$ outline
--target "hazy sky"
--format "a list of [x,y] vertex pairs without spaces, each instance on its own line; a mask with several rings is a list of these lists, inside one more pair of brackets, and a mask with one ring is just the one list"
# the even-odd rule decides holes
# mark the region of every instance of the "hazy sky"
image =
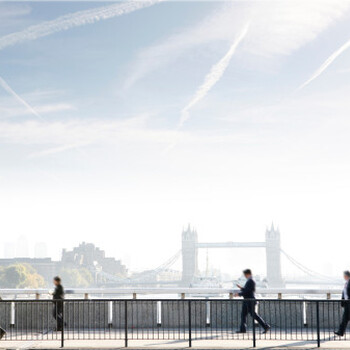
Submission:
[[[25,235],[29,242],[46,241],[51,254],[57,259],[62,247],[70,248],[84,240],[95,243],[112,255],[125,260],[135,269],[149,268],[160,264],[180,249],[182,227],[189,222],[196,226],[201,241],[255,241],[264,239],[265,227],[273,222],[281,228],[283,249],[311,268],[323,272],[332,265],[335,272],[350,267],[348,244],[350,233],[350,119],[349,114],[350,42],[350,0],[291,1],[150,1],[142,2],[0,2],[0,230],[3,243]],[[211,253],[211,263],[227,271],[239,271],[248,265],[263,273],[265,264],[263,253],[224,250]],[[292,270],[285,264],[284,273]]]

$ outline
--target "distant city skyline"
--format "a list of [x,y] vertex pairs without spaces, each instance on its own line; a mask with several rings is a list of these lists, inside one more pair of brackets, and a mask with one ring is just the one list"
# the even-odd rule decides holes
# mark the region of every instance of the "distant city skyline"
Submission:
[[[248,266],[254,270],[255,274],[261,277],[266,277],[266,260],[265,249],[257,248],[240,248],[236,249],[228,248],[224,249],[221,248],[217,249],[198,249],[198,271],[202,275],[209,271],[211,276],[213,271],[220,271],[223,280],[240,276],[242,272],[242,266]],[[47,253],[47,244],[44,242],[32,242],[32,244],[28,244],[26,236],[22,236],[13,242],[3,242],[3,254],[0,258],[10,259],[23,258],[29,258],[34,259],[39,258],[49,258],[53,261],[61,261],[63,253],[75,247],[62,247],[58,256],[53,256]],[[283,278],[306,278],[309,276],[301,270],[297,268],[281,253],[281,259],[282,274]],[[166,261],[158,261],[155,265],[151,266],[150,261],[144,260],[142,267],[132,265],[132,253],[128,253],[125,260],[119,256],[113,256],[113,258],[118,259],[126,266],[130,273],[154,269]],[[333,263],[323,262],[315,272],[330,277],[339,277],[338,271],[334,271]],[[170,268],[181,272],[183,268],[181,262],[181,254],[180,257]],[[256,255],[255,262],[251,263],[248,261],[249,253]],[[78,246],[89,244],[95,245],[94,242],[85,242],[81,241]],[[263,235],[258,241],[262,242],[266,241]],[[209,241],[205,243],[220,243],[220,241]],[[106,247],[96,247],[104,251]],[[273,229],[274,226],[272,222],[271,227],[266,230]],[[183,231],[188,229],[184,226]],[[181,250],[181,243],[178,248]],[[227,242],[235,241],[231,239]],[[298,261],[300,264],[304,261]],[[276,226],[277,231],[279,226]]]
[[26,257],[37,258],[45,258],[50,256],[47,250],[47,242],[36,242],[30,241],[29,243],[27,236],[21,235],[12,241],[8,240],[2,243],[3,249],[2,258]]

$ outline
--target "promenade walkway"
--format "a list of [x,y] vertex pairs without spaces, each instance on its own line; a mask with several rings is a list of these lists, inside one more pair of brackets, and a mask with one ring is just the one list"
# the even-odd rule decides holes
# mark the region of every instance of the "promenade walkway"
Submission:
[[[308,341],[293,341],[261,340],[257,342],[257,348],[252,348],[252,341],[242,340],[236,340],[232,341],[222,340],[194,340],[192,344],[193,349],[273,349],[277,350],[282,349],[317,349],[317,343]],[[124,341],[94,340],[66,340],[64,349],[120,349],[124,349]],[[128,349],[163,349],[167,350],[174,349],[184,349],[188,348],[188,341],[157,341],[151,340],[147,341],[143,340],[130,340]],[[0,344],[1,349],[60,349],[60,341],[2,341]],[[350,349],[350,340],[348,341],[327,341],[321,342],[321,349]]]

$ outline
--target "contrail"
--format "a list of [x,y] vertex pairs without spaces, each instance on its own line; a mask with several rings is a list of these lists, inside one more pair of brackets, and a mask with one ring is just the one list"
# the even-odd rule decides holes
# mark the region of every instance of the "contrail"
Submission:
[[12,89],[4,79],[0,77],[0,84],[3,88],[6,91],[11,95],[20,103],[24,106],[25,106],[27,110],[38,118],[43,121],[44,119],[41,115],[22,98]]
[[46,156],[63,152],[70,150],[75,150],[79,153],[85,156],[87,156],[86,152],[82,151],[80,147],[87,146],[90,144],[86,142],[84,143],[77,143],[64,145],[47,149],[36,153],[30,154],[28,158],[36,158]]
[[130,13],[143,8],[150,7],[164,0],[147,0],[137,1],[131,0],[120,4],[115,4],[77,12],[61,16],[53,20],[40,23],[40,24],[31,26],[21,31],[4,36],[0,38],[0,50],[27,41],[33,40],[76,27],[88,24],[92,24],[99,21]]
[[301,90],[302,89],[309,84],[315,79],[321,75],[328,67],[328,66],[332,64],[334,60],[350,47],[350,40],[344,44],[330,56],[327,59],[312,76],[297,89],[297,90]]
[[182,127],[185,122],[189,119],[189,110],[207,95],[207,94],[211,89],[220,79],[223,75],[229,64],[231,59],[240,43],[246,35],[249,27],[249,23],[247,23],[240,34],[235,40],[228,51],[222,59],[212,67],[210,71],[205,78],[203,83],[197,90],[194,96],[190,102],[182,109],[180,118],[179,127]]

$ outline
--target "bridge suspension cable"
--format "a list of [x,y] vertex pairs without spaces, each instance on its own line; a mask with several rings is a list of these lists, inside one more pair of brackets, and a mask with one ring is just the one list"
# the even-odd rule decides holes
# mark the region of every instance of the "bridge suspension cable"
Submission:
[[181,250],[180,250],[170,258],[167,261],[160,265],[156,268],[152,270],[146,271],[140,276],[132,280],[136,282],[138,280],[144,280],[147,278],[148,278],[168,269],[177,261],[181,254]]
[[312,270],[306,267],[306,266],[299,262],[287,253],[282,249],[280,250],[289,261],[300,270],[309,276],[315,277],[315,276],[322,280],[335,282],[336,283],[339,281],[333,277],[327,276]]
[[152,271],[156,273],[157,273],[165,270],[171,267],[178,259],[181,255],[182,251],[180,250],[165,262],[161,265],[157,267],[157,268]]

